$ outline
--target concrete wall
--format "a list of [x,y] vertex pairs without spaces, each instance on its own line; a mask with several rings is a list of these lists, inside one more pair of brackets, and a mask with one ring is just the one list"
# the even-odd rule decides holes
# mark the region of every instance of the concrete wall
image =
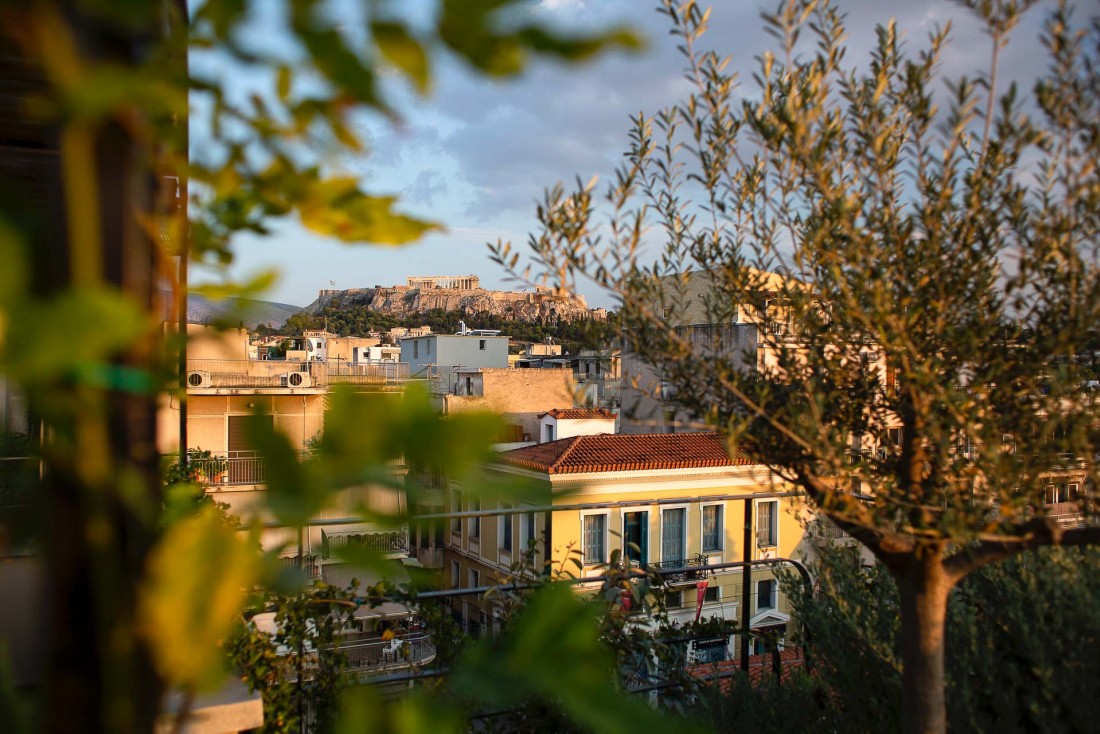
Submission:
[[[621,414],[620,433],[659,433],[709,429],[699,423],[697,419],[684,411],[677,409],[665,396],[660,377],[655,370],[627,347],[622,353]],[[684,327],[680,330],[692,344],[697,354],[715,352],[724,354],[747,370],[759,369],[763,356],[759,347],[757,326],[750,324],[737,324],[719,325],[700,324]]]
[[334,361],[339,364],[349,364],[353,362],[353,350],[357,347],[365,348],[375,346],[381,343],[381,339],[365,337],[329,337],[327,348],[327,361]]
[[247,329],[233,329],[221,331],[209,326],[201,324],[187,324],[188,337],[187,356],[189,360],[211,359],[228,360],[248,360],[249,345]]
[[[228,415],[250,415],[256,408],[273,415],[275,429],[285,432],[295,449],[302,449],[307,441],[323,429],[324,395],[319,394],[284,396],[263,394],[242,396],[220,395],[192,395],[188,397],[188,447],[218,452],[227,450]],[[165,395],[161,397],[158,413],[158,451],[164,454],[178,452],[179,397]]]
[[541,418],[538,434],[536,440],[540,443],[545,440],[546,432],[545,426],[554,425],[554,440],[572,437],[615,433],[615,419],[559,419],[548,415]]
[[562,370],[552,370],[496,368],[475,371],[455,370],[453,394],[444,396],[444,411],[459,412],[466,410],[488,410],[501,414],[507,424],[521,425],[523,433],[530,434],[536,441],[539,428],[539,414],[557,408],[569,408],[574,406],[574,385],[572,372]]

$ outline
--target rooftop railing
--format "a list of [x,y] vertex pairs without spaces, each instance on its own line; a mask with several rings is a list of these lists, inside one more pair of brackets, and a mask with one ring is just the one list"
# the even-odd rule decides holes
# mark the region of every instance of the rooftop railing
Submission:
[[339,383],[345,384],[382,386],[409,381],[409,364],[385,361],[366,363],[349,363],[336,360],[304,362],[279,360],[244,360],[192,359],[187,362],[186,380],[189,389],[226,388],[317,388]]

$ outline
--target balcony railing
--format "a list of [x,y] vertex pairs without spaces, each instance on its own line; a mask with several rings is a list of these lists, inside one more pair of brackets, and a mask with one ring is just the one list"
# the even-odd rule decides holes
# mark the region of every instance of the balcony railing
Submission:
[[348,666],[345,671],[350,674],[368,674],[389,672],[396,668],[425,665],[432,662],[436,655],[436,649],[430,637],[421,633],[412,633],[405,635],[400,635],[391,641],[383,641],[377,638],[369,641],[342,642],[338,649],[347,656]]
[[[661,574],[662,578],[671,586],[693,584],[706,578],[706,570],[684,570],[672,573]],[[649,563],[649,568],[654,570],[681,569],[688,566],[704,566],[708,562],[704,555],[697,555],[686,559],[667,559],[657,563]]]
[[188,466],[195,472],[199,482],[213,486],[223,486],[261,484],[266,481],[266,460],[254,451],[212,452],[209,457],[191,458]]
[[326,370],[329,383],[335,383],[369,385],[384,385],[409,379],[409,364],[396,362],[384,362],[364,364],[349,364],[330,361],[321,365],[316,365],[317,371]]
[[849,535],[833,522],[827,518],[820,517],[809,525],[808,529],[810,537],[817,541],[831,541],[852,540],[852,537]]
[[320,362],[306,362],[275,360],[238,360],[188,359],[186,380],[189,389],[224,388],[323,388],[335,383],[383,386],[409,380],[409,364],[390,362],[352,364],[338,361]]

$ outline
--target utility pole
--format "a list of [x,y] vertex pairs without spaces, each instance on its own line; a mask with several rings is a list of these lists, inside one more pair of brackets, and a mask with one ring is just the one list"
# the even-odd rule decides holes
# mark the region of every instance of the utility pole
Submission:
[[747,497],[744,501],[744,525],[742,573],[741,628],[740,664],[741,670],[747,672],[749,667],[750,615],[752,574],[753,520],[753,497]]

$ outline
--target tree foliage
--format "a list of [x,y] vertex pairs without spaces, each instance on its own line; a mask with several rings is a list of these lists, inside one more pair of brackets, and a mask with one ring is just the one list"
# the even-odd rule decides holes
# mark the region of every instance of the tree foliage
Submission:
[[[1100,555],[1095,549],[1045,549],[1029,551],[981,569],[963,580],[949,602],[947,620],[949,717],[954,731],[1059,732],[1089,729],[1097,708],[1096,660],[1091,651],[1100,632],[1095,583]],[[788,588],[814,651],[814,679],[823,690],[817,700],[828,703],[828,715],[854,733],[897,730],[901,687],[898,613],[900,602],[897,585],[884,566],[861,566],[853,549],[837,548],[822,555],[815,568],[820,587],[811,599],[798,584]]]
[[[1095,526],[1067,529],[1048,516],[1046,487],[1070,481],[1091,489],[1071,499],[1086,518],[1094,518],[1098,432],[1093,402],[1071,365],[1100,323],[1100,134],[1099,24],[1075,25],[1071,8],[1061,4],[1048,17],[1041,37],[1049,59],[1030,95],[998,81],[998,55],[1027,7],[1015,2],[968,3],[991,41],[991,65],[976,78],[944,78],[942,67],[951,27],[935,28],[923,46],[904,45],[893,20],[879,27],[869,61],[848,59],[843,14],[829,2],[789,0],[762,17],[778,48],[759,57],[750,90],[742,90],[722,55],[699,48],[708,14],[691,1],[663,6],[685,53],[691,90],[681,103],[633,121],[626,158],[598,209],[594,185],[549,191],[539,213],[542,229],[529,240],[537,264],[527,277],[591,278],[617,295],[632,351],[658,371],[679,406],[728,432],[735,449],[803,489],[817,507],[869,548],[900,582],[905,650],[904,727],[911,732],[944,730],[942,620],[950,589],[976,567],[1031,546],[1100,540]],[[695,333],[677,320],[692,309],[720,328]],[[498,243],[492,256],[516,271],[519,252]],[[735,337],[755,328],[748,350]]]
[[434,309],[411,315],[401,316],[378,311],[362,305],[347,305],[335,301],[325,306],[320,313],[311,315],[302,313],[291,315],[277,333],[289,336],[301,335],[304,330],[327,328],[330,332],[342,336],[365,336],[371,331],[385,332],[392,328],[430,326],[433,333],[452,334],[458,331],[461,321],[466,321],[469,328],[496,329],[516,342],[544,342],[548,336],[562,346],[565,353],[576,353],[580,348],[594,349],[607,348],[618,335],[617,316],[613,313],[605,320],[583,320],[569,321],[558,318],[535,321],[508,319],[496,314],[485,312],[472,314]]

